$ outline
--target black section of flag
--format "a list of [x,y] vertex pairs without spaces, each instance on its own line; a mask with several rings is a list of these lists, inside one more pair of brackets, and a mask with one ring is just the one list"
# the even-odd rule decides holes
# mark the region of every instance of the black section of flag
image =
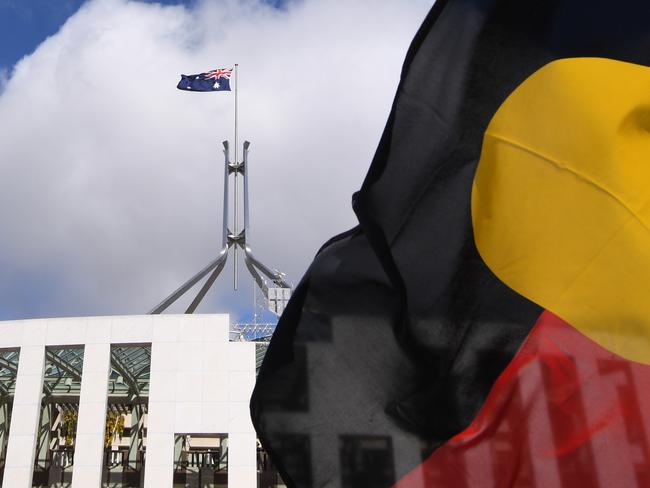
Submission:
[[[579,56],[605,57],[650,65],[650,4],[645,0],[624,0],[616,3],[599,0],[439,0],[425,21],[409,50],[391,114],[367,177],[353,204],[361,226],[329,241],[318,254],[283,315],[260,372],[251,403],[251,414],[260,437],[289,486],[389,486],[420,462],[424,444],[430,451],[467,426],[476,414],[497,376],[508,364],[542,310],[508,288],[487,269],[475,248],[471,226],[470,191],[486,125],[502,102],[527,76],[554,59]],[[296,455],[280,439],[293,433],[310,436],[310,475],[295,473],[290,462]],[[389,440],[381,453],[352,452],[358,446],[368,449],[368,436]],[[278,408],[279,391],[296,398],[305,408]],[[326,330],[329,340],[309,340]],[[352,462],[356,455],[369,462]]]

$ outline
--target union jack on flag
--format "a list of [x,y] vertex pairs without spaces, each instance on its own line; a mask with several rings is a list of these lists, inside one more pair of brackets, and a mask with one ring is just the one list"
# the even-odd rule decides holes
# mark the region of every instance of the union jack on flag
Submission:
[[233,72],[233,68],[219,68],[203,73],[191,75],[181,75],[181,79],[177,86],[178,89],[189,91],[201,92],[224,91],[230,91],[230,79]]

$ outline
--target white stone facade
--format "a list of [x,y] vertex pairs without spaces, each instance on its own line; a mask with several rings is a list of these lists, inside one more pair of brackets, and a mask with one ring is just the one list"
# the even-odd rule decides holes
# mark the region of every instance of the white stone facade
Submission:
[[1,486],[9,488],[30,488],[32,483],[37,427],[39,419],[46,346],[83,345],[85,349],[72,482],[72,488],[92,488],[101,486],[104,432],[111,344],[151,344],[151,368],[148,413],[148,427],[144,487],[149,488],[172,487],[174,446],[174,433],[227,433],[229,445],[228,458],[228,486],[240,488],[256,487],[256,435],[250,419],[248,403],[255,381],[255,343],[229,342],[229,317],[225,315],[146,315],[44,319],[0,322],[0,348],[20,348],[20,354],[4,476]]

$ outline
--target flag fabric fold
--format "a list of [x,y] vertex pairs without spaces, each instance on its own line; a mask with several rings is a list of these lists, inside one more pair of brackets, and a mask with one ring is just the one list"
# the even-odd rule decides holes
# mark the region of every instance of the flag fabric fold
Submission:
[[260,439],[289,487],[525,486],[529,487],[608,486],[617,478],[646,486],[650,471],[649,420],[642,415],[650,400],[645,388],[650,360],[650,317],[644,297],[650,277],[649,231],[650,149],[650,5],[644,0],[539,0],[437,0],[408,51],[391,113],[365,181],[352,200],[359,226],[326,242],[314,259],[281,318],[262,365],[251,400],[251,415]]
[[181,75],[181,79],[176,87],[181,90],[199,92],[230,91],[230,79],[233,72],[233,68],[219,68],[214,70],[203,73],[191,75]]

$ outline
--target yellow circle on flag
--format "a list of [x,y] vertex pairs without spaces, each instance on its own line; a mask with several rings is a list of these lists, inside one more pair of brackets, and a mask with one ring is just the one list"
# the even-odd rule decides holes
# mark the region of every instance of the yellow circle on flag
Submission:
[[624,62],[599,58],[574,58],[555,61],[544,66],[521,84],[500,107],[487,128],[472,191],[472,219],[477,247],[486,264],[505,283],[519,293],[561,317],[599,344],[628,359],[650,364],[650,68]]

